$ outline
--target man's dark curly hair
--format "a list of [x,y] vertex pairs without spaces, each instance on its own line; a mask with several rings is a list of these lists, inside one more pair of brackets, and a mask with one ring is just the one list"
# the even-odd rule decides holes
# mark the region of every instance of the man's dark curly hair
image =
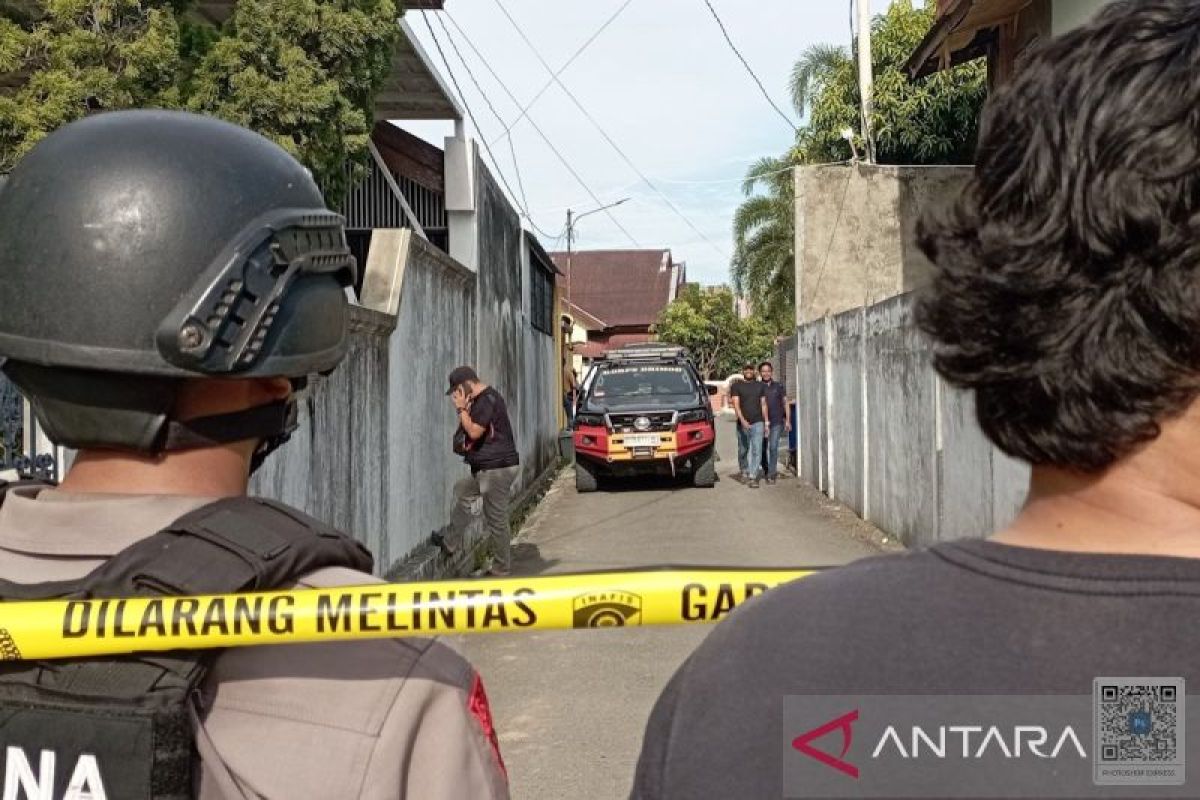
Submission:
[[1052,41],[1023,64],[1014,80],[995,93],[984,112],[974,177],[955,206],[941,217],[923,220],[917,232],[921,247],[937,267],[931,289],[918,306],[919,325],[933,338],[936,369],[953,384],[974,390],[981,428],[1004,451],[1027,461],[1087,472],[1098,472],[1159,434],[1161,422],[1184,411],[1200,392],[1200,0],[1134,0],[1112,4],[1093,23]]

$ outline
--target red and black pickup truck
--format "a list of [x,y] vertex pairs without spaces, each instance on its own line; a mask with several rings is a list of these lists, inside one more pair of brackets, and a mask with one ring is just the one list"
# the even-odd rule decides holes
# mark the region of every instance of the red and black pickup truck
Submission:
[[686,475],[696,487],[712,487],[716,480],[715,426],[709,395],[713,390],[706,386],[683,348],[655,343],[628,347],[610,352],[591,368],[578,401],[573,434],[576,486],[579,492],[594,491],[602,478],[647,475]]

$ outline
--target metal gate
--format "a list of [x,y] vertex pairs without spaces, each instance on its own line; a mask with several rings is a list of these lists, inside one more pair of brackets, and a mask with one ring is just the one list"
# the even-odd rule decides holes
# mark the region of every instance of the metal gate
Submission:
[[17,390],[7,379],[0,375],[0,473],[13,472],[20,478],[37,478],[47,480],[58,480],[58,448],[54,447],[38,429],[36,419],[28,404]]

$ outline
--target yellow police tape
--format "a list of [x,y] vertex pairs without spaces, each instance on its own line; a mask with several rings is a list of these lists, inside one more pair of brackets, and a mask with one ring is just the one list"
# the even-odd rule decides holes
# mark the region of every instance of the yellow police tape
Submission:
[[180,649],[196,649],[460,633],[674,624],[717,621],[739,604],[779,584],[812,574],[818,569],[767,569],[743,570],[666,568],[654,570],[370,585],[188,597],[150,597],[0,603],[0,660],[48,659]]

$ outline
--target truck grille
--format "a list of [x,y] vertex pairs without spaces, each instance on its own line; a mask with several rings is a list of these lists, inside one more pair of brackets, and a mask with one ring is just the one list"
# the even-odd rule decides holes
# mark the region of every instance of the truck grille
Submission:
[[[632,413],[609,413],[609,418],[613,433],[666,432],[673,430],[674,426],[675,412],[671,411],[664,412]],[[651,424],[648,428],[640,429],[636,427],[636,421],[644,416]]]

